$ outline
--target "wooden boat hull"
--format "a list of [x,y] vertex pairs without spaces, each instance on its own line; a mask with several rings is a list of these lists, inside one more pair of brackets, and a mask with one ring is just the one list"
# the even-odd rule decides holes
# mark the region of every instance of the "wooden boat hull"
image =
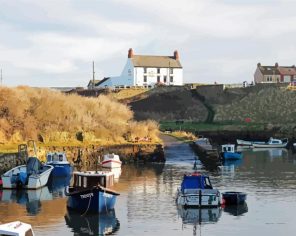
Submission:
[[97,186],[96,187],[87,189],[76,190],[70,187],[70,191],[66,189],[66,195],[68,196],[67,207],[83,213],[89,212],[93,212],[97,213],[106,212],[110,210],[114,209],[115,203],[116,203],[116,199],[119,194],[113,191],[104,189],[104,188]]

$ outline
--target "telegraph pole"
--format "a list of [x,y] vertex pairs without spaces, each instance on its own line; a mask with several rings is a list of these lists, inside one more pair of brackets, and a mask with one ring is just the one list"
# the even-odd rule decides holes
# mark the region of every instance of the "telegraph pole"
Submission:
[[94,60],[93,63],[93,86],[92,86],[94,90],[95,86],[95,77],[94,64]]

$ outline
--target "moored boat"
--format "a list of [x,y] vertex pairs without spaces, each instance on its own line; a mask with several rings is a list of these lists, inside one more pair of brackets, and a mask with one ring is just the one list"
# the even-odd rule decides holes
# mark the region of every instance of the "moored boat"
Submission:
[[235,149],[235,145],[233,144],[225,144],[227,145],[222,145],[222,149],[221,156],[223,159],[224,160],[237,160],[241,159],[243,155],[242,154],[241,152],[236,152]]
[[70,163],[67,159],[66,154],[63,152],[48,152],[46,156],[47,160],[46,164],[49,165],[53,166],[54,168],[52,172],[52,175],[55,176],[67,176],[71,175],[72,169],[72,167]]
[[121,163],[119,156],[120,155],[117,155],[113,153],[111,154],[107,154],[103,156],[103,161],[101,162],[101,166],[105,168],[121,168],[122,161]]
[[288,140],[287,138],[280,140],[282,139],[275,139],[271,137],[268,141],[269,142],[263,143],[253,143],[252,147],[257,148],[286,148],[288,144]]
[[225,203],[225,205],[235,205],[244,204],[246,200],[247,196],[247,194],[242,192],[238,192],[230,191],[228,192],[226,192],[222,193],[222,196]]
[[42,165],[40,161],[35,157],[29,157],[26,165],[21,165],[14,168],[8,171],[2,175],[3,187],[4,188],[12,189],[16,188],[33,189],[37,189],[41,187],[46,185],[51,172],[53,169],[53,167],[49,165]]
[[236,140],[237,144],[237,145],[246,146],[252,146],[253,142],[251,141],[247,141],[238,139]]
[[15,222],[11,222],[3,224],[0,225],[0,235],[7,236],[33,236],[35,235],[31,226],[32,225],[19,221],[13,221]]
[[252,146],[254,143],[259,144],[263,144],[266,142],[256,141],[249,141],[238,139],[236,141],[238,146],[242,146],[247,148],[248,146],[248,148],[252,147]]
[[188,207],[215,207],[220,206],[221,202],[221,198],[220,193],[217,189],[213,189],[210,180],[208,176],[197,173],[190,174],[184,175],[183,180],[180,186],[177,191],[177,204],[181,206]]
[[84,172],[73,172],[74,182],[73,186],[66,188],[65,192],[68,197],[67,206],[68,208],[76,210],[84,213],[91,212],[104,212],[113,209],[115,205],[117,196],[120,194],[110,189],[114,182],[114,174],[109,171],[88,171]]

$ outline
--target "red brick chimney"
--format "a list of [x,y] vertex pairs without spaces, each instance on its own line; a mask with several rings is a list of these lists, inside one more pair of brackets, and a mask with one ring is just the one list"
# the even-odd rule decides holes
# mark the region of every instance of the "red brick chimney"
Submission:
[[179,54],[177,50],[175,50],[174,53],[174,58],[177,60],[179,60]]
[[128,58],[132,58],[134,56],[133,49],[131,47],[128,51]]

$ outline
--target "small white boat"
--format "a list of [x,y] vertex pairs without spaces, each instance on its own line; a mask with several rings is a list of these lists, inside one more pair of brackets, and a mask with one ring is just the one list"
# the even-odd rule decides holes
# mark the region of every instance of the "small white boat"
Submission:
[[246,147],[250,147],[254,144],[263,144],[266,142],[254,141],[248,141],[237,139],[236,141],[238,146]]
[[242,153],[240,152],[235,151],[235,145],[233,144],[224,144],[226,145],[222,145],[222,149],[221,156],[223,159],[224,160],[237,160],[242,158]]
[[30,224],[24,223],[19,221],[15,221],[13,222],[2,224],[0,226],[0,235],[9,236],[35,236],[35,235],[32,228]]
[[282,140],[279,139],[275,139],[271,137],[268,142],[264,143],[253,143],[252,147],[257,148],[286,148],[288,143],[288,139],[287,138]]
[[29,157],[29,158],[26,165],[21,165],[14,168],[8,171],[2,175],[3,186],[1,186],[5,189],[13,189],[17,188],[30,189],[37,189],[47,184],[49,176],[53,169],[53,166],[47,165],[42,165],[40,161],[35,157]]
[[237,140],[237,145],[244,146],[252,146],[253,142],[252,141],[248,141],[237,139],[236,142]]
[[107,154],[103,156],[103,161],[101,162],[101,166],[105,168],[121,168],[122,161],[121,163],[119,156],[120,155],[117,155],[113,153],[111,154]]
[[220,192],[212,187],[210,180],[208,176],[197,173],[194,173],[190,175],[184,175],[183,180],[180,186],[177,191],[177,200],[176,198],[177,205],[187,207],[216,207],[221,205],[221,196]]

